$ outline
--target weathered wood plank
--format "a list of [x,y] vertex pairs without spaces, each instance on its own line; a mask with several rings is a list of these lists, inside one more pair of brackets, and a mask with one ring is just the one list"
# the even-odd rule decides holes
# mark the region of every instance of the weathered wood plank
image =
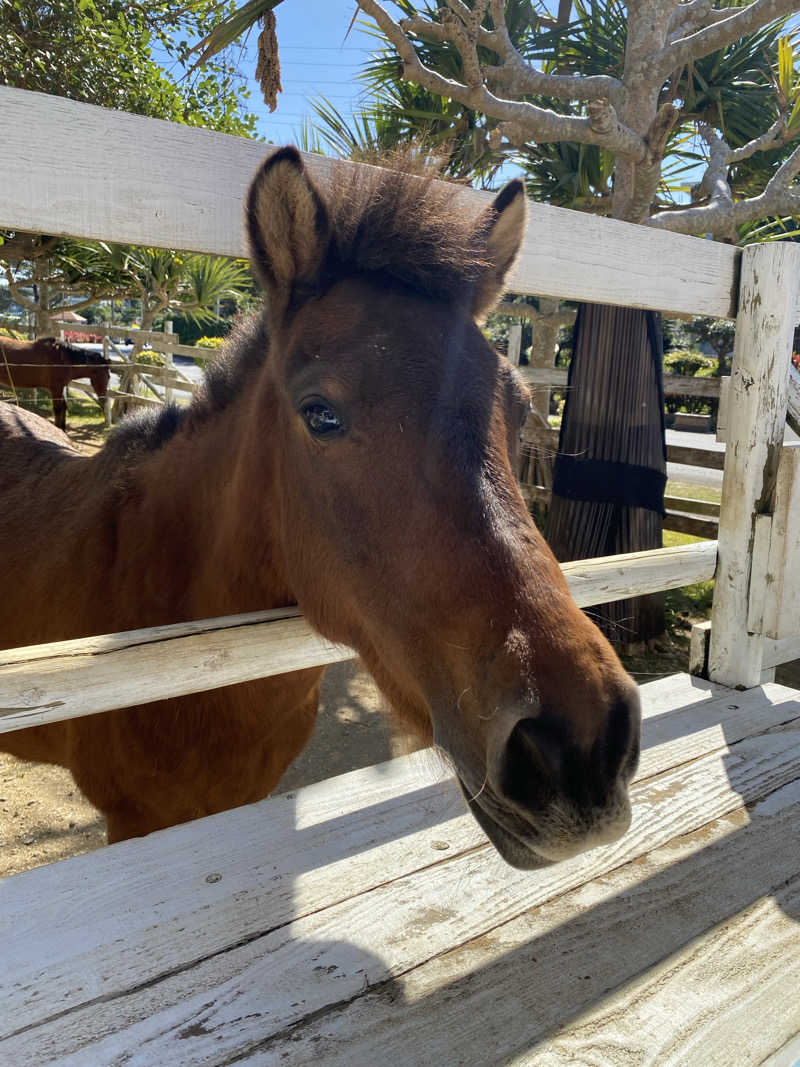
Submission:
[[[246,255],[242,223],[242,203],[245,189],[267,152],[262,143],[0,86],[0,115],[6,149],[0,193],[0,227],[236,256]],[[650,229],[569,210],[531,203],[527,236],[509,288],[514,291],[657,309],[665,312],[733,316],[738,250],[730,246]],[[108,159],[140,157],[142,145],[148,145],[148,167],[109,168]],[[304,157],[313,176],[329,174],[331,161],[317,155]],[[469,204],[488,204],[490,195],[469,190],[462,194]],[[76,135],[80,137],[81,152],[71,151]]]
[[747,619],[751,588],[752,558],[756,517],[773,513],[777,472],[786,421],[789,363],[800,281],[800,248],[786,242],[749,247],[743,251],[740,303],[728,400],[725,461],[719,531],[719,563],[712,614],[709,672],[713,679],[728,685],[757,685],[761,676],[762,642],[760,635],[750,635],[742,623]]
[[[258,613],[14,649],[0,652],[0,733],[209,689],[351,658],[354,651],[331,644],[315,633],[294,609],[279,609],[274,612]],[[646,592],[681,586],[713,577],[716,557],[715,542],[564,564],[562,568],[579,606],[627,597],[633,591]]]
[[702,538],[716,539],[718,530],[718,523],[713,519],[690,514],[680,510],[676,510],[668,507],[664,516],[663,525],[664,529],[683,533]]
[[763,668],[769,668],[800,659],[800,634],[796,634],[789,637],[783,638],[777,640],[765,639],[763,643]]
[[667,461],[692,466],[696,466],[719,470],[724,470],[725,454],[724,450],[715,450],[704,448],[696,448],[671,444],[667,444]]
[[692,514],[707,515],[715,517],[719,517],[720,505],[718,502],[669,495],[665,495],[664,500],[665,507],[672,510],[684,512]]
[[647,1067],[753,1067],[800,1026],[800,1003],[795,995],[800,959],[799,892],[796,855],[787,855],[786,841],[797,843],[800,800],[795,784],[773,794],[749,819],[741,810],[565,896],[534,910],[336,1010],[325,1012],[254,1047],[247,1061],[253,1065],[316,1060],[331,1066],[384,1062],[400,1047],[411,1064],[456,1063],[471,1067],[494,1063],[556,1067],[569,1063]]
[[772,522],[768,564],[763,575],[765,594],[763,634],[775,640],[800,634],[800,444],[782,448],[777,478],[774,513]]
[[[281,1038],[281,1032],[310,1015],[312,1031],[318,1015],[335,1007],[338,1018],[349,1013],[348,1002],[370,988],[411,969],[438,968],[443,951],[469,972],[487,945],[495,945],[496,927],[517,920],[525,912],[636,859],[634,883],[642,877],[642,856],[800,777],[800,733],[766,734],[732,746],[730,757],[708,756],[635,787],[635,820],[631,831],[620,843],[535,874],[511,871],[485,849],[460,855],[317,912],[245,944],[233,942],[230,951],[194,963],[187,971],[165,973],[163,980],[109,1001],[107,996],[8,1040],[2,1050],[22,1063],[70,1054],[109,1064],[126,1055],[131,1063],[179,1062],[186,1064],[217,1062],[246,1053],[256,1043]],[[509,943],[528,952],[528,939],[516,932]],[[797,856],[784,853],[786,869],[796,869]],[[379,1062],[357,1055],[349,1062]],[[380,854],[374,853],[373,865],[380,869]],[[157,928],[149,936],[163,944]],[[777,885],[787,877],[780,868]]]
[[787,405],[787,420],[795,433],[800,434],[800,370],[793,365],[789,369],[789,375]]
[[[172,830],[0,882],[0,941],[4,946],[4,961],[17,984],[4,992],[18,1027],[40,1018],[47,1004],[26,993],[47,980],[62,1007],[80,1003],[100,988],[105,996],[124,989],[131,967],[140,981],[224,948],[231,923],[242,941],[440,859],[430,842],[446,837],[450,857],[486,841],[472,818],[463,816],[464,805],[454,781],[432,752],[422,752],[308,787],[303,790]],[[793,692],[774,685],[768,691],[733,695],[715,684],[677,675],[641,687],[645,728],[641,774],[648,777],[695,756],[707,754],[787,718],[784,707]],[[80,978],[83,960],[97,955],[107,959],[106,978],[87,992]],[[170,957],[165,964],[162,952],[135,953],[130,950],[155,924],[159,927],[159,944]],[[75,930],[75,913],[94,916],[89,928]],[[48,900],[47,921],[30,904],[31,899]],[[125,910],[126,938],[117,940],[120,911]],[[48,976],[40,975],[39,942]],[[222,876],[209,884],[205,876],[216,871]]]
[[586,561],[577,561],[561,564],[575,601],[582,607],[664,589],[676,588],[713,578],[716,566],[716,541],[710,541],[661,549],[650,552],[623,554]]
[[[664,394],[671,396],[685,396],[716,397],[720,395],[720,378],[699,378],[688,376],[667,374],[663,376]],[[544,386],[555,388],[567,386],[568,372],[562,368],[522,366],[518,370],[523,379],[532,386]]]
[[[192,636],[178,637],[167,636],[143,637],[148,631],[132,631],[133,637],[126,645],[126,635],[108,635],[109,650],[105,650],[103,637],[58,643],[71,647],[49,656],[47,644],[0,653],[0,732],[28,727],[206,690],[352,658],[353,650],[332,644],[314,632],[303,618],[286,618],[269,622],[239,623]],[[79,651],[87,640],[89,650]]]

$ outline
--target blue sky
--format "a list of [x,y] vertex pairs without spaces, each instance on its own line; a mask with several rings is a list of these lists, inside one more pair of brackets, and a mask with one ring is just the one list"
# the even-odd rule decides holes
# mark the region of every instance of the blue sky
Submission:
[[[256,62],[255,31],[245,46],[241,64],[242,73],[249,72],[251,95],[248,108],[259,117],[258,133],[278,144],[297,140],[303,117],[313,117],[309,100],[324,95],[346,116],[357,108],[361,87],[356,77],[374,46],[374,38],[356,22],[348,36],[347,31],[356,9],[355,0],[284,0],[275,10],[284,93],[279,94],[277,110],[271,115],[263,101],[260,88],[253,78]],[[359,21],[366,21],[366,17],[359,12]]]

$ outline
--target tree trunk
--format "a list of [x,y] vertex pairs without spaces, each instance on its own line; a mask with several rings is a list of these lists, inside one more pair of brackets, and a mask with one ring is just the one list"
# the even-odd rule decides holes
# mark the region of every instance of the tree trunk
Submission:
[[[135,385],[136,377],[135,372],[123,369],[120,374],[119,392],[131,394],[135,393]],[[136,406],[129,399],[119,398],[114,401],[112,408],[112,421],[116,421]],[[158,309],[148,307],[148,300],[142,300],[142,313],[140,326],[141,330],[152,330],[154,319]],[[138,355],[144,345],[141,341],[135,338],[129,358],[130,362],[135,363]]]
[[[661,316],[639,310],[583,304],[578,314],[565,410],[554,471],[554,488],[546,535],[557,559],[565,561],[662,547],[663,496],[666,479],[662,369]],[[618,644],[630,645],[654,638],[664,631],[663,593],[594,607],[591,614],[608,636]]]
[[[557,317],[560,300],[556,299],[539,297],[539,310],[542,315],[548,317],[534,321],[532,332],[532,344],[529,361],[530,366],[538,368],[552,368],[555,360],[555,350],[561,323]],[[536,387],[533,393],[532,407],[546,420],[549,413],[550,387]]]
[[50,286],[44,282],[39,282],[37,286],[38,299],[35,313],[36,319],[36,338],[58,336],[58,327],[50,312],[50,304],[52,297]]

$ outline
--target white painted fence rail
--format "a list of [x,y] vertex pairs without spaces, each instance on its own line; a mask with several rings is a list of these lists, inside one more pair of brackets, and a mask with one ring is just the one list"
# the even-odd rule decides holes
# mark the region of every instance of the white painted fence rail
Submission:
[[[0,227],[233,256],[246,256],[242,224],[242,200],[252,176],[269,151],[263,143],[0,86],[0,116],[5,150],[0,198]],[[676,314],[734,315],[739,251],[730,246],[532,203],[528,234],[510,286],[512,291],[654,309]],[[304,157],[312,175],[329,175],[332,161],[314,154]],[[140,160],[146,145],[146,166],[109,167],[109,159]],[[464,198],[488,204],[491,194],[464,189]]]
[[[215,688],[351,658],[356,654],[350,649],[330,643],[312,631],[295,607],[13,649],[0,653],[0,733]],[[562,568],[578,605],[585,606],[711,579],[716,565],[716,542],[711,541],[674,548],[562,564]]]

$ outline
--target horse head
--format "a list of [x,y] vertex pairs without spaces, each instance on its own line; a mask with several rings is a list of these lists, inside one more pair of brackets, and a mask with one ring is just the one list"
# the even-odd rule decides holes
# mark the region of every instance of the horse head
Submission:
[[514,180],[478,217],[471,217],[453,191],[406,175],[351,178],[343,168],[325,188],[312,183],[296,150],[283,148],[267,160],[249,190],[247,218],[253,265],[267,293],[268,351],[253,409],[254,420],[274,419],[282,502],[279,520],[289,581],[307,618],[323,635],[356,648],[402,721],[450,755],[470,808],[504,859],[519,867],[536,867],[621,836],[630,822],[628,786],[638,760],[640,719],[637,692],[606,639],[573,601],[560,568],[528,513],[514,476],[519,433],[530,399],[514,368],[488,344],[479,326],[500,295],[525,231],[525,199],[522,183]]

